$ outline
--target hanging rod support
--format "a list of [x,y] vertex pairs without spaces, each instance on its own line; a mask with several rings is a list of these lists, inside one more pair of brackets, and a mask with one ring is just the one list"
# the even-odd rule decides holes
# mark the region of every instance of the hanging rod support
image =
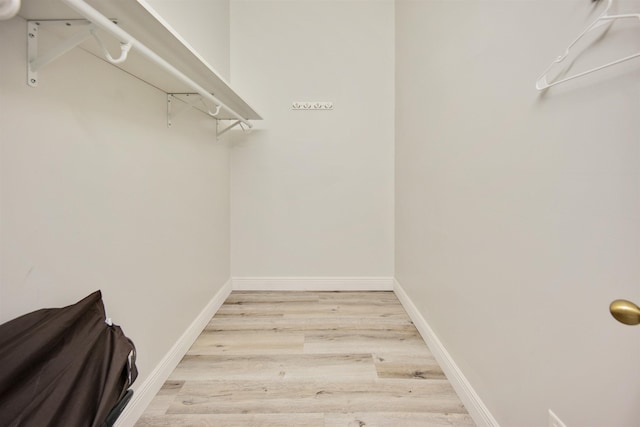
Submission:
[[[96,29],[88,20],[56,20],[28,21],[27,26],[27,84],[32,87],[37,87],[38,83],[38,73],[39,69],[55,60],[74,48],[92,36],[92,31]],[[69,38],[60,43],[42,55],[38,56],[38,49],[39,29],[43,26],[61,26],[72,27],[78,25],[83,25],[82,29]]]
[[[215,112],[213,112],[207,108],[208,111],[207,112],[208,115],[217,119],[218,119],[217,117],[221,110],[222,106],[223,105],[217,105],[216,108]],[[204,101],[203,102],[204,104]]]
[[107,61],[113,64],[118,64],[124,62],[127,58],[127,56],[133,44],[133,39],[126,43],[121,43],[120,47],[121,53],[118,58],[113,58],[102,40],[99,36],[94,27],[90,30],[91,34],[98,43],[102,51],[103,55]]

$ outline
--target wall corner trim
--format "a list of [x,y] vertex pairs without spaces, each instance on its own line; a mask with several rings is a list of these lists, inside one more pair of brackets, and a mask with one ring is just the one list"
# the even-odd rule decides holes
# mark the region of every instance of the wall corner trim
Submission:
[[233,290],[246,291],[392,291],[394,288],[394,281],[393,277],[232,277]]
[[442,343],[413,303],[398,281],[394,279],[394,291],[396,295],[405,309],[437,361],[440,365],[454,389],[459,396],[466,408],[478,427],[500,427],[498,423],[487,408],[457,365]]
[[134,392],[132,399],[116,422],[116,427],[132,427],[142,415],[149,404],[158,392],[164,383],[214,315],[219,309],[232,291],[232,280],[229,279],[198,315],[147,378]]

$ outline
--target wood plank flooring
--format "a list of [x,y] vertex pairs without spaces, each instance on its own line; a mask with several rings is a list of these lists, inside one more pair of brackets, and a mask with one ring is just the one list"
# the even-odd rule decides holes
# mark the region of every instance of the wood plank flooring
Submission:
[[468,427],[475,425],[393,292],[233,292],[196,341],[137,423],[136,427],[280,427],[284,426],[335,427],[437,427],[445,426]]

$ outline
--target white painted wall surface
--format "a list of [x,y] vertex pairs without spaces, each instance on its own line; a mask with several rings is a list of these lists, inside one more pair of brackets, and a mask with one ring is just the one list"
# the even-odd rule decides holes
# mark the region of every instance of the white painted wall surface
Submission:
[[[238,140],[232,151],[232,274],[236,276],[393,276],[393,49],[393,1],[331,1],[233,0],[231,4],[231,70],[234,85],[240,93],[251,94],[252,104],[265,119],[258,130]],[[291,111],[291,103],[299,100],[333,101],[334,111]]]
[[166,124],[166,95],[80,50],[74,50],[41,70],[39,88],[28,88],[25,79],[26,51],[24,19],[18,18],[0,23],[0,56],[2,60],[0,83],[0,323],[38,308],[62,306],[75,302],[95,290],[102,289],[108,314],[138,346],[139,386],[213,296],[229,280],[229,151],[226,142],[215,142],[215,123],[200,113],[183,113],[169,130]]
[[229,12],[230,0],[145,0],[180,36],[190,46],[211,66],[218,75],[229,83],[230,77],[230,55],[229,51],[230,45]]
[[[396,1],[396,276],[502,427],[545,427],[549,407],[570,427],[637,426],[640,418],[640,330],[616,323],[608,313],[608,304],[617,297],[640,301],[640,60],[626,63],[539,94],[534,87],[535,79],[596,16],[598,7],[587,1]],[[576,63],[575,72],[587,63],[602,63],[640,50],[638,23],[613,27],[601,43],[594,44]],[[618,11],[640,11],[640,1],[620,1]]]

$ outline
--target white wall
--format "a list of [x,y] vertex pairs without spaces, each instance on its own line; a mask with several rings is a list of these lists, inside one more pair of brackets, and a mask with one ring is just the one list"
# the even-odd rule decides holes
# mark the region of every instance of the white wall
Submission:
[[217,74],[228,82],[230,78],[229,63],[230,57],[229,0],[145,0],[179,35],[190,46],[213,68]]
[[[239,140],[232,151],[232,272],[234,276],[393,276],[393,16],[393,1],[333,1],[233,0],[231,4],[231,70],[234,86],[242,93],[251,94],[252,103],[265,120],[258,130]],[[334,111],[291,111],[291,103],[299,100],[333,101]]]
[[[541,95],[534,88],[535,79],[596,16],[589,1],[405,1],[396,1],[396,276],[501,426],[546,426],[549,407],[570,427],[637,426],[640,418],[640,330],[616,323],[608,313],[608,304],[617,297],[640,301],[640,59],[556,87]],[[582,63],[602,63],[640,50],[637,22],[613,27],[601,43],[595,43],[576,63],[573,71],[584,69]],[[621,11],[640,11],[639,0],[619,2]]]
[[199,113],[183,113],[169,130],[166,124],[166,95],[77,48],[41,70],[39,88],[29,88],[25,82],[26,46],[25,39],[26,23],[20,17],[0,23],[0,56],[2,60],[0,83],[0,252],[0,323],[38,308],[61,306],[75,302],[96,289],[102,289],[108,313],[138,345],[139,386],[229,277],[229,152],[227,144],[215,142],[215,124]]

